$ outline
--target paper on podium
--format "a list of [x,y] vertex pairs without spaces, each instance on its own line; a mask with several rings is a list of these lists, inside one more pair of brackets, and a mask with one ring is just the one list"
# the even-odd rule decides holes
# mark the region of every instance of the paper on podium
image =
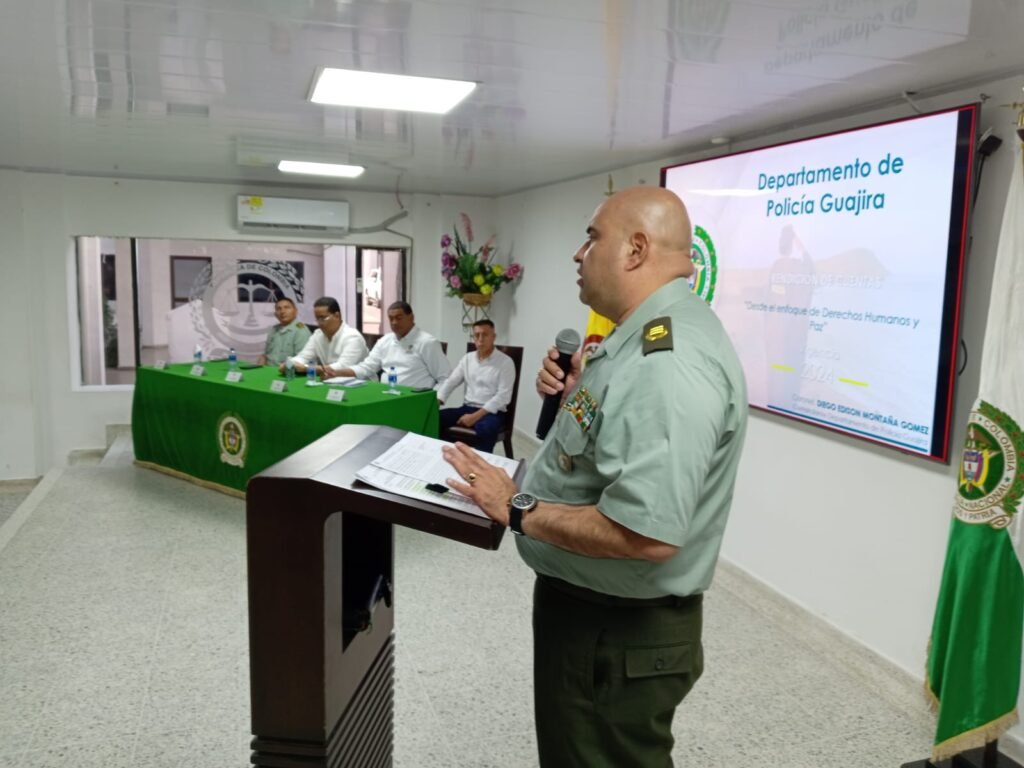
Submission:
[[[456,476],[455,470],[443,457],[441,448],[449,444],[439,440],[409,433],[369,464],[356,472],[356,477],[374,487],[404,496],[427,501],[468,513],[486,517],[485,513],[472,501],[451,489],[444,493],[428,490],[427,485],[446,486],[446,480]],[[477,451],[485,461],[503,470],[510,478],[514,478],[519,463],[515,460]]]

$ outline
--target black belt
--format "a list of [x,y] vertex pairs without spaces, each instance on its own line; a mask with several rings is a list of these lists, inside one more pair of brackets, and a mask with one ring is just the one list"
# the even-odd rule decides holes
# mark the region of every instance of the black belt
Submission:
[[549,587],[569,596],[585,601],[606,606],[627,608],[634,607],[696,607],[702,603],[703,593],[684,596],[668,595],[650,598],[633,598],[610,595],[572,584],[563,580],[538,573],[538,581]]

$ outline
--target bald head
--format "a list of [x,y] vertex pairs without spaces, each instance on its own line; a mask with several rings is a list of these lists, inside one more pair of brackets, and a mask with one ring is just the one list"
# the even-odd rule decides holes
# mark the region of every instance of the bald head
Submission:
[[659,257],[664,256],[671,262],[679,257],[687,263],[690,271],[691,225],[685,206],[675,193],[661,187],[631,187],[613,195],[606,203],[619,218],[628,236],[640,232],[645,233],[651,246]]
[[616,193],[597,209],[588,228],[588,241],[577,252],[574,258],[580,266],[582,300],[597,311],[619,322],[651,293],[672,280],[692,274],[691,249],[691,224],[685,206],[673,192],[662,188],[634,187]]

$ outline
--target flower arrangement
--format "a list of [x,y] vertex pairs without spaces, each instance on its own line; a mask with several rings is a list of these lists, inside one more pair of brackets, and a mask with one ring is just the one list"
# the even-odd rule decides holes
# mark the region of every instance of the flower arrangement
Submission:
[[453,227],[454,239],[446,233],[442,238],[441,271],[449,297],[461,297],[472,295],[476,298],[489,297],[503,285],[519,279],[523,272],[523,267],[514,261],[506,267],[491,260],[495,252],[493,236],[477,250],[472,250],[473,234],[470,217],[464,212],[461,216],[465,237],[460,236],[457,226]]

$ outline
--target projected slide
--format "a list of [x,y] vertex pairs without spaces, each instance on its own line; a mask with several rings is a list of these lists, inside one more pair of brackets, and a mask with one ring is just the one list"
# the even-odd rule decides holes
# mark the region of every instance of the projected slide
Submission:
[[686,201],[694,226],[695,291],[708,300],[725,325],[743,361],[752,405],[920,453],[945,457],[953,321],[946,314],[956,312],[966,188],[966,154],[957,146],[970,143],[960,111],[952,111],[664,169],[662,183]]

